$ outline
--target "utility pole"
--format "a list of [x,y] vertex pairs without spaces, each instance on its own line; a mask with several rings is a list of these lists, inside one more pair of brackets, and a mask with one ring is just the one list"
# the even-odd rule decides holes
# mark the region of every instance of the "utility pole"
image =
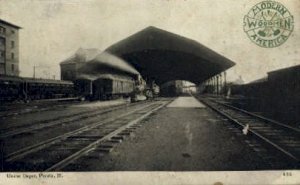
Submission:
[[35,72],[36,66],[34,64],[33,69],[33,77],[35,80]]
[[219,75],[216,76],[217,84],[216,85],[217,89],[217,93],[215,94],[219,95]]
[[224,71],[224,88],[226,92],[227,90],[227,86],[226,75],[226,71]]

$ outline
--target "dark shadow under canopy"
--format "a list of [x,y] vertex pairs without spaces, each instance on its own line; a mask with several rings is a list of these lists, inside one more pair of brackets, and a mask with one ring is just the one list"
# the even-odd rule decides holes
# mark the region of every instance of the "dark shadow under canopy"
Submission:
[[125,60],[139,71],[144,78],[153,79],[159,84],[160,84],[173,80],[186,80],[198,84],[215,75],[218,74],[235,65],[235,63],[208,48],[193,40],[153,27],[149,27],[107,48],[106,51],[119,57]]

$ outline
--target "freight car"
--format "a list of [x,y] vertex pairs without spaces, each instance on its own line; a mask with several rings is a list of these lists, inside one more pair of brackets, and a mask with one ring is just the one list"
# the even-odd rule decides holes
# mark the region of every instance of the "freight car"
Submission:
[[135,81],[131,78],[127,76],[124,76],[112,74],[105,74],[97,77],[93,79],[82,76],[78,78],[75,82],[75,88],[78,93],[78,95],[82,96],[84,99],[95,100],[107,100],[114,99],[118,97],[128,97],[132,95],[134,93],[135,89]]
[[74,95],[74,83],[67,81],[53,80],[39,79],[27,78],[8,76],[0,76],[0,101],[9,101],[22,100],[26,101],[31,100],[42,99],[59,98],[70,97]]
[[234,84],[230,85],[232,95],[241,95],[248,98],[265,98],[270,96],[270,93],[268,79],[269,78],[265,77],[260,79],[259,79],[246,84]]
[[268,117],[285,123],[289,123],[294,126],[299,126],[300,120],[300,116],[299,112],[300,108],[300,82],[300,65],[290,67],[268,72],[268,77],[261,79],[255,81],[247,84],[239,85],[235,85],[231,86],[232,95],[241,97],[233,103],[242,108],[253,111],[265,113]]

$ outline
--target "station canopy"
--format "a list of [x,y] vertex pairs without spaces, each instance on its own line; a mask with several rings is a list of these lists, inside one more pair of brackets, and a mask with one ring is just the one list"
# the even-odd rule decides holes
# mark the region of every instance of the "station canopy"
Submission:
[[144,29],[129,37],[114,44],[106,49],[106,51],[123,59],[137,69],[144,78],[154,80],[158,84],[162,84],[169,81],[176,80],[184,80],[199,84],[213,76],[222,72],[235,65],[235,63],[197,42],[193,40],[165,31],[151,26]]

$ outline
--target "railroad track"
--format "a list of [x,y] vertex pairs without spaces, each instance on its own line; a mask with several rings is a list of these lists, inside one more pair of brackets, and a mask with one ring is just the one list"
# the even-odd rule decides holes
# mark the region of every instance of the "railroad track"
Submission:
[[6,129],[2,129],[0,133],[0,138],[4,138],[11,137],[22,134],[27,133],[28,133],[39,130],[64,124],[68,124],[80,121],[97,115],[102,114],[108,113],[122,108],[127,107],[135,106],[135,105],[144,103],[146,102],[139,102],[141,103],[126,104],[110,107],[112,108],[101,108],[95,111],[94,109],[85,111],[79,113],[71,114],[64,116],[60,116],[53,119],[49,119],[35,122],[32,122],[32,123],[14,127],[10,127]]
[[8,117],[12,116],[21,115],[38,112],[40,112],[52,110],[56,110],[59,108],[64,108],[64,107],[76,104],[78,104],[81,102],[55,102],[54,106],[53,103],[53,101],[50,105],[49,102],[45,102],[44,101],[43,106],[47,105],[48,106],[43,108],[39,108],[37,107],[41,105],[41,103],[29,105],[32,107],[27,107],[30,106],[26,104],[22,104],[25,106],[21,107],[14,107],[13,105],[9,105],[2,107],[1,106],[0,116],[3,117]]
[[292,127],[275,121],[264,117],[230,105],[210,98],[204,98],[198,97],[199,100],[215,111],[221,115],[226,118],[242,131],[243,129],[248,131],[248,135],[254,137],[264,143],[264,145],[278,152],[283,156],[290,162],[299,168],[300,160],[300,129]]
[[12,170],[33,171],[54,171],[61,170],[78,159],[90,154],[92,152],[106,152],[111,150],[113,146],[112,143],[117,143],[124,138],[124,136],[129,135],[132,131],[138,127],[136,124],[154,112],[165,106],[170,101],[155,101],[147,104],[113,118],[109,118],[105,120],[98,121],[81,128],[50,139],[31,146],[28,146],[5,156],[4,169],[8,171]]

